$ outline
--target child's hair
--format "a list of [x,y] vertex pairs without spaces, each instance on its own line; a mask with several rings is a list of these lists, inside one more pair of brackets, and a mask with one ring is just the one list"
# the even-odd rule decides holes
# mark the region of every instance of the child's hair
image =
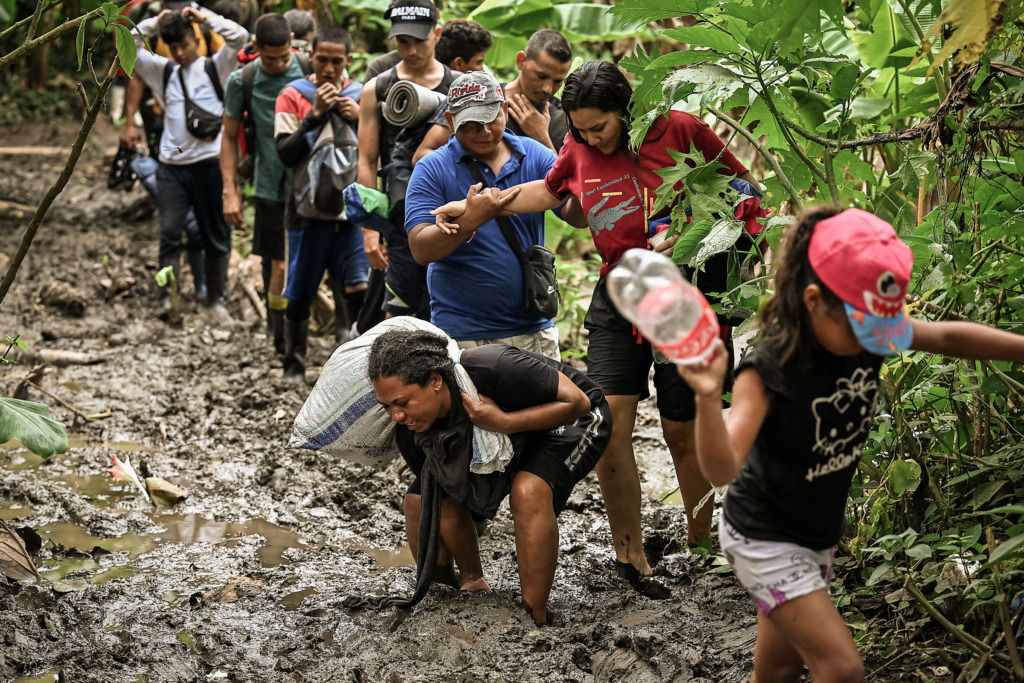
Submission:
[[455,375],[454,364],[448,352],[448,342],[445,338],[426,331],[393,330],[380,335],[372,344],[368,361],[368,373],[371,381],[389,377],[399,377],[405,385],[416,384],[424,388],[429,381],[432,373],[437,373],[451,386],[458,386]]
[[813,345],[814,337],[804,299],[804,292],[807,286],[813,284],[820,288],[824,302],[830,311],[842,310],[842,302],[829,288],[822,283],[809,262],[808,251],[811,238],[818,222],[839,214],[840,210],[831,205],[822,205],[805,211],[787,236],[784,255],[775,277],[775,293],[764,305],[759,314],[759,323],[763,333],[763,342],[768,342],[777,349],[782,365]]

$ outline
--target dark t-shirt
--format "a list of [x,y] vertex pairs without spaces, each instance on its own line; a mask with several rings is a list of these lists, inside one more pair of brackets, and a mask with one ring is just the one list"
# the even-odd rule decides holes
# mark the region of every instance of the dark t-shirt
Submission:
[[[559,98],[551,96],[548,101],[548,112],[550,116],[549,129],[549,135],[556,153],[562,148],[568,129],[567,115],[564,111]],[[506,127],[521,138],[524,134],[518,123],[510,113],[507,122]],[[507,89],[507,84],[502,84],[503,91]]]
[[841,539],[845,522],[845,510],[852,478],[873,421],[882,357],[865,351],[855,356],[838,356],[818,347],[804,361],[794,360],[781,367],[774,347],[762,342],[741,361],[735,376],[750,368],[757,372],[772,400],[770,409],[740,471],[725,497],[724,517],[740,534],[755,540],[789,542],[814,550],[829,549]]
[[460,361],[472,380],[479,393],[493,400],[504,412],[513,412],[556,401],[559,371],[568,378],[589,397],[593,408],[603,400],[603,389],[584,374],[567,365],[535,353],[500,344],[491,344],[464,350]]

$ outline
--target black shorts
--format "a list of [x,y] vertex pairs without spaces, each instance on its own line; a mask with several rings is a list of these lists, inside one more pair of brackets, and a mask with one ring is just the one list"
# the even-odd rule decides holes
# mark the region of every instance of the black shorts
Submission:
[[[693,391],[679,375],[675,364],[655,364],[650,343],[642,337],[633,325],[619,314],[608,296],[605,281],[601,280],[596,287],[584,324],[589,334],[587,375],[601,386],[606,396],[622,395],[626,396],[639,395],[641,400],[650,397],[649,376],[651,365],[654,364],[654,385],[656,389],[658,410],[663,418],[679,422],[695,420],[696,410]],[[731,358],[725,384],[725,392],[731,391],[734,373],[732,343],[726,343]]]
[[[510,467],[516,473],[525,471],[538,476],[552,488],[554,510],[557,517],[563,510],[576,484],[583,480],[594,468],[601,457],[610,440],[612,425],[611,411],[607,401],[603,399],[601,403],[571,425],[562,426],[550,431],[535,432],[525,439]],[[421,482],[418,476],[408,490],[408,494],[421,495]]]
[[286,255],[285,203],[255,197],[255,213],[253,235],[252,253],[272,261],[285,261]]
[[406,315],[415,316],[426,320],[430,320],[430,304],[427,283],[427,267],[417,263],[411,253],[408,240],[397,238],[389,238],[387,246],[388,267],[385,280],[386,289],[383,310],[393,315]]

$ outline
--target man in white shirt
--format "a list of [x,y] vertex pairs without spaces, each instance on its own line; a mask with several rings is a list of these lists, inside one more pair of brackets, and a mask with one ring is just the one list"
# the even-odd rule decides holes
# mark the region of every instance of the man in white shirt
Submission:
[[[237,63],[237,53],[248,41],[248,32],[237,24],[207,10],[186,7],[179,12],[165,10],[156,17],[139,23],[139,29],[149,40],[157,35],[169,46],[172,60],[155,54],[143,46],[137,34],[138,56],[135,72],[152,91],[164,113],[164,129],[160,143],[157,199],[161,221],[160,267],[172,266],[177,276],[179,250],[165,243],[163,235],[175,234],[173,228],[182,225],[191,207],[206,245],[204,260],[207,278],[207,302],[219,315],[228,316],[224,303],[230,247],[230,229],[223,216],[221,199],[222,183],[219,161],[221,142],[219,124],[202,138],[194,131],[202,131],[202,120],[219,120],[223,113],[223,88]],[[204,21],[225,40],[225,47],[212,57],[200,57],[192,23]]]

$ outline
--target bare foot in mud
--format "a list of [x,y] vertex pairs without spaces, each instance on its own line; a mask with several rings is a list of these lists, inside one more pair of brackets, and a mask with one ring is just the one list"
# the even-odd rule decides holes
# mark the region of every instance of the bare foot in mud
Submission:
[[490,593],[491,589],[483,577],[474,580],[463,582],[460,588],[460,591],[472,593]]

